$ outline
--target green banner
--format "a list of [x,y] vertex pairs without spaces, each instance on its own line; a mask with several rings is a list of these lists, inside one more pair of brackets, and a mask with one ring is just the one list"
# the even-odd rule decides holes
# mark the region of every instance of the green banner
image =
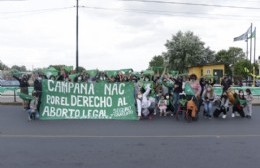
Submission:
[[47,80],[42,80],[42,86],[43,90],[40,111],[40,119],[44,120],[67,119],[109,119],[132,120],[137,120],[137,116],[136,111],[134,95],[134,87],[133,83],[108,83],[104,82],[96,83],[77,83],[57,81]]

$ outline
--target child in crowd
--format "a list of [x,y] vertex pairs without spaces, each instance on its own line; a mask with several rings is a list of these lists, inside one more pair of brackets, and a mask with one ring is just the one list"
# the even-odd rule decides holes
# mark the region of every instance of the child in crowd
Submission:
[[30,107],[31,108],[27,109],[28,115],[28,120],[31,121],[29,120],[34,120],[38,118],[38,112],[37,108],[38,104],[38,98],[36,94],[36,92],[33,92],[32,94],[33,98],[30,103]]
[[252,106],[253,96],[250,89],[246,89],[246,97],[245,95],[246,103],[247,103],[246,106],[247,112],[246,116],[247,118],[251,118],[252,114]]
[[158,107],[160,111],[160,116],[164,115],[164,116],[168,115],[166,113],[167,105],[167,101],[165,99],[163,95],[162,94],[161,98],[158,103]]

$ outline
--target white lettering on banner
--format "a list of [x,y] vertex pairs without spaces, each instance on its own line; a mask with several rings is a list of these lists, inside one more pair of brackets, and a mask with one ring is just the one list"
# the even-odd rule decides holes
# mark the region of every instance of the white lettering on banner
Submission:
[[104,94],[107,95],[123,95],[124,93],[124,91],[125,83],[119,83],[121,84],[115,83],[114,84],[108,83],[110,84],[105,84],[104,89]]
[[54,96],[48,95],[45,97],[47,98],[46,101],[47,104],[56,105],[69,106],[68,102],[67,97]]
[[107,96],[109,97],[89,96],[85,96],[77,95],[79,96],[71,95],[71,101],[70,105],[72,106],[85,107],[94,107],[96,108],[101,107],[99,108],[106,107],[104,108],[108,107],[112,107],[112,97]]
[[82,94],[89,95],[93,95],[95,94],[94,89],[94,84],[92,83],[77,83],[61,81],[57,81],[55,82],[51,80],[48,80],[47,82],[48,90],[51,92],[67,93]]
[[88,110],[87,112],[84,110],[82,110],[82,114],[81,115],[81,111],[77,109],[71,109],[61,108],[57,108],[53,107],[45,106],[43,111],[42,116],[47,117],[56,117],[61,118],[74,119],[78,119],[82,118],[82,119],[86,118],[95,119],[108,119],[106,110],[102,109],[98,110],[97,109],[93,110]]
[[130,114],[133,114],[133,109],[132,111],[131,106],[123,108],[119,108],[113,109],[113,114],[111,114],[115,117],[119,117],[126,116]]
[[106,111],[107,110],[88,110],[87,114],[87,118],[99,118],[99,119],[103,118],[107,118]]
[[126,103],[126,98],[124,96],[123,98],[119,98],[118,101],[118,107],[123,106],[129,105]]

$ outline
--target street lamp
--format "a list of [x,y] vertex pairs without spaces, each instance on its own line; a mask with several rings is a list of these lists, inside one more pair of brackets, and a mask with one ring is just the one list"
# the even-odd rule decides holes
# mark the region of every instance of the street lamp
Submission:
[[76,72],[78,72],[78,9],[79,5],[78,4],[78,0],[76,0]]
[[258,75],[260,75],[260,55],[258,58],[258,67],[259,71]]

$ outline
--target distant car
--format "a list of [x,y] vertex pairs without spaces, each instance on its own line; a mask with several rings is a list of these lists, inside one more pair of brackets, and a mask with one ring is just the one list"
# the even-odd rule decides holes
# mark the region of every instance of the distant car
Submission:
[[4,86],[2,87],[7,86],[19,86],[19,81],[15,80],[0,80],[0,86]]
[[256,87],[260,87],[260,80],[256,80],[255,85]]
[[[253,82],[253,80],[243,80],[242,83],[243,81],[243,86],[252,86]],[[260,87],[260,81],[258,78],[255,82],[255,87]]]

